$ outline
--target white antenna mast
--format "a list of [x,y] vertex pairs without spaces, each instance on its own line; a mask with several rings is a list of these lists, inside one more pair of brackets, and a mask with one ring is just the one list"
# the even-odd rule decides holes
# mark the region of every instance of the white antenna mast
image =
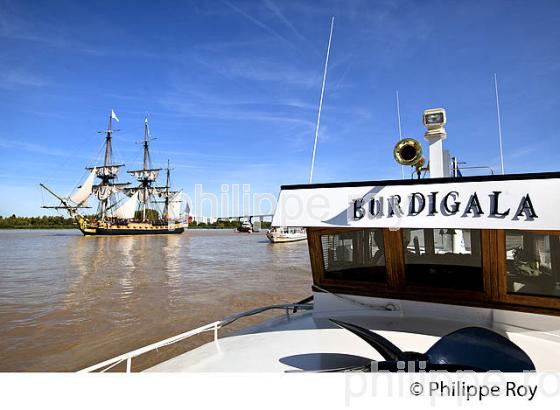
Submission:
[[309,180],[309,184],[312,184],[314,166],[316,150],[320,124],[320,120],[322,108],[324,93],[327,71],[329,57],[333,30],[334,22],[334,16],[332,16],[331,23],[330,32],[327,51],[323,77],[321,94],[316,126],[315,136],[313,149],[312,156],[311,166]]
[[[400,116],[400,112],[399,93],[397,89],[396,91],[396,96],[397,114],[398,126],[399,136],[399,140],[402,140],[401,119]],[[405,166],[401,165],[401,171],[402,179],[405,179],[404,171],[404,167]]]
[[497,115],[498,131],[499,139],[500,157],[501,165],[501,169],[502,175],[505,174],[504,163],[503,152],[502,137],[502,133],[500,113],[499,99],[498,88],[497,76],[494,72],[495,92],[496,101]]

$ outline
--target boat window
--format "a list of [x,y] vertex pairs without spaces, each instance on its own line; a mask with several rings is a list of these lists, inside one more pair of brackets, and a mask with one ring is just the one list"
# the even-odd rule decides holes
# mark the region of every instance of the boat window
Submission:
[[483,290],[483,276],[481,250],[481,235],[479,230],[459,229],[403,229],[403,242],[405,255],[406,273],[406,282],[408,285],[467,290]]
[[551,296],[560,297],[560,236],[517,231],[506,231],[506,264],[508,293],[517,294]]
[[321,241],[325,278],[332,279],[341,279],[380,282],[386,282],[385,255],[384,250],[383,229],[364,229],[332,234],[321,235]]

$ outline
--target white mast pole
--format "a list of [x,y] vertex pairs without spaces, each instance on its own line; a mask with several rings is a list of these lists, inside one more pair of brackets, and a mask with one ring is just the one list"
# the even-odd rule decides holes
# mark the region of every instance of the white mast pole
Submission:
[[498,128],[499,142],[500,153],[501,169],[502,175],[505,174],[504,163],[503,153],[502,136],[501,120],[500,113],[499,97],[498,90],[497,76],[494,72],[495,92],[496,101],[497,117]]
[[[396,91],[396,96],[397,114],[398,126],[399,136],[399,140],[403,139],[402,138],[401,122],[400,113],[399,93],[397,89]],[[401,173],[402,179],[405,179],[404,171],[404,167],[405,166],[401,165]]]
[[310,173],[309,180],[309,184],[312,184],[314,165],[315,159],[316,149],[318,138],[320,124],[320,120],[322,108],[326,79],[328,63],[330,52],[334,22],[334,16],[332,16],[331,23],[330,32],[327,51],[323,77],[321,93],[317,119],[316,127],[312,157]]

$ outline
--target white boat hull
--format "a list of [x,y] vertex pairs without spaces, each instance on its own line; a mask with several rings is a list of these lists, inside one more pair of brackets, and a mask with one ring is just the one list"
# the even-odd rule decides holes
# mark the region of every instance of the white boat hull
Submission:
[[[559,371],[560,363],[557,352],[560,344],[559,318],[550,316],[511,311],[379,298],[315,293],[315,306],[312,311],[273,318],[202,346],[147,369],[148,372],[255,372],[316,371],[341,366],[341,360],[353,364],[358,360],[383,360],[378,352],[351,333],[335,326],[328,319],[335,318],[347,321],[371,329],[385,337],[405,351],[426,351],[442,336],[461,328],[471,326],[481,326],[505,335],[527,353],[535,364],[537,371]],[[395,305],[396,310],[378,310],[378,306]]]
[[267,237],[271,243],[280,243],[300,241],[305,240],[307,239],[307,235],[305,233],[291,234],[283,234],[267,233]]

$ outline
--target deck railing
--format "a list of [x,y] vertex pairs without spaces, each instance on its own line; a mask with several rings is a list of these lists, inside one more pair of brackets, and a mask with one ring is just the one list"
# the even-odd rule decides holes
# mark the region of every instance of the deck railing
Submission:
[[121,363],[126,362],[126,372],[130,374],[132,365],[132,359],[146,353],[178,342],[199,334],[210,331],[214,331],[214,342],[218,342],[218,330],[242,318],[251,316],[271,310],[285,310],[288,318],[291,310],[293,314],[300,310],[311,310],[314,304],[306,303],[312,299],[308,298],[298,303],[270,305],[245,311],[228,317],[222,320],[213,322],[177,335],[126,353],[78,371],[78,373],[93,372],[98,371],[105,372]]

